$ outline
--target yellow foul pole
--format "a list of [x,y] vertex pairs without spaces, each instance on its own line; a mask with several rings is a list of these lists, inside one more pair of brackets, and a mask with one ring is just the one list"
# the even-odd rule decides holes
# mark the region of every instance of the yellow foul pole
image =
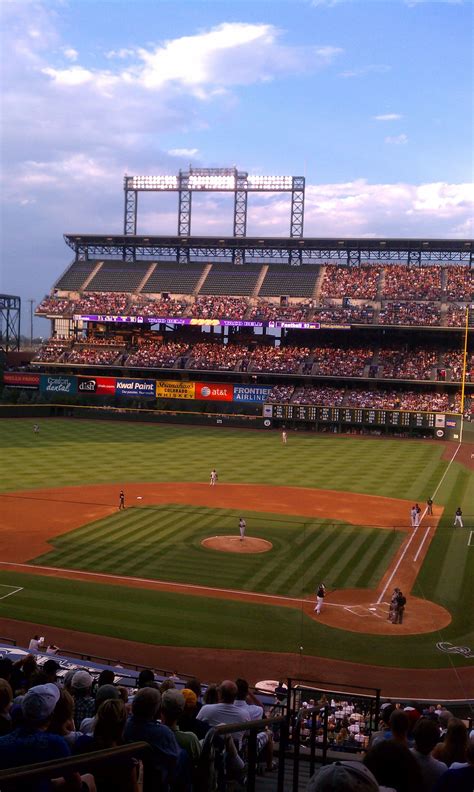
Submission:
[[465,386],[467,365],[467,346],[468,340],[469,318],[469,305],[466,306],[464,341],[462,374],[461,387],[461,403],[460,407],[461,417],[460,442],[462,442],[464,421]]

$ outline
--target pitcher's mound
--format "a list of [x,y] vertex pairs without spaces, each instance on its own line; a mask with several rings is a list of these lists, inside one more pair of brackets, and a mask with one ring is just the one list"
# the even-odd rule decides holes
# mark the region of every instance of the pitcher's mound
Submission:
[[239,536],[216,536],[204,539],[201,543],[206,548],[224,552],[241,553],[263,553],[272,549],[272,542],[263,539],[252,537],[246,537],[241,541]]

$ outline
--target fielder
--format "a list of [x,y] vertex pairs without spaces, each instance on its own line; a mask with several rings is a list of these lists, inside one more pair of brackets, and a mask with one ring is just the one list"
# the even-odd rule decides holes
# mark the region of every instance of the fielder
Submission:
[[324,583],[321,583],[318,588],[316,594],[316,604],[314,610],[318,616],[320,613],[324,602],[324,598],[326,593],[326,589]]
[[218,476],[217,472],[214,468],[211,472],[210,477],[210,486],[215,486],[216,482],[217,484]]
[[282,433],[282,440],[283,444],[286,444],[287,442],[287,434],[286,430],[283,430]]
[[244,518],[240,516],[239,523],[240,541],[243,541],[245,536],[246,528],[246,522]]
[[125,497],[124,492],[122,489],[119,494],[119,510],[124,510],[125,508]]
[[458,525],[463,529],[462,511],[460,507],[458,507],[455,513],[454,528]]

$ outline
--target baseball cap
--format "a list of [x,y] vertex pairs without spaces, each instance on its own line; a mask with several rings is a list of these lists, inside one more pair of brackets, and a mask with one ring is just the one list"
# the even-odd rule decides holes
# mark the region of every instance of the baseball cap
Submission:
[[45,720],[51,716],[59,699],[60,693],[58,687],[52,683],[35,686],[30,689],[23,698],[21,705],[23,716],[27,719],[33,721],[41,721]]
[[164,709],[172,712],[175,714],[180,714],[184,710],[185,702],[182,692],[176,689],[167,689],[162,695],[162,709]]
[[79,670],[74,675],[72,679],[72,687],[79,690],[79,689],[83,690],[92,687],[93,682],[93,678],[87,671]]
[[356,761],[340,761],[323,767],[313,775],[308,783],[307,792],[379,792],[379,786],[371,771],[360,762]]

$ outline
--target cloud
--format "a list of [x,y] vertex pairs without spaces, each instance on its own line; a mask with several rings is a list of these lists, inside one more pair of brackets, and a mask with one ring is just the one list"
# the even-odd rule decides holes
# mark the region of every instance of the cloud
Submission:
[[[316,185],[308,185],[306,190],[304,230],[305,236],[352,237],[385,237],[470,238],[474,229],[472,207],[474,200],[474,185],[469,183],[451,184],[440,182],[417,185],[407,183],[385,184],[374,184],[362,179],[351,182]],[[270,196],[266,199],[260,199],[254,209],[254,198],[249,206],[248,234],[289,234],[290,202],[284,198]]]
[[374,116],[373,115],[374,120],[378,121],[387,122],[392,121],[399,120],[403,117],[401,114],[395,113],[389,113],[385,114],[382,114]]
[[207,99],[233,86],[243,86],[270,80],[281,74],[288,74],[310,71],[329,65],[343,52],[342,48],[329,44],[310,46],[287,46],[281,42],[282,33],[272,24],[234,22],[220,24],[206,31],[169,40],[149,48],[123,49],[107,51],[106,56],[109,60],[129,58],[126,68],[92,69],[82,65],[66,68],[48,64],[41,71],[58,86],[70,87],[88,83],[91,89],[99,92],[113,89],[115,94],[134,88],[155,92],[171,87],[183,89],[201,99]]
[[198,148],[174,148],[176,149],[171,149],[167,152],[170,156],[177,157],[195,157],[198,153]]
[[385,64],[369,64],[367,66],[344,71],[339,74],[340,77],[345,78],[350,78],[361,77],[366,76],[370,74],[384,74],[390,71],[391,67]]
[[388,144],[395,145],[404,145],[408,143],[408,137],[404,132],[396,136],[386,136],[383,141]]
[[62,51],[64,55],[68,60],[75,61],[78,59],[79,55],[78,51],[75,49],[71,47],[63,47]]

